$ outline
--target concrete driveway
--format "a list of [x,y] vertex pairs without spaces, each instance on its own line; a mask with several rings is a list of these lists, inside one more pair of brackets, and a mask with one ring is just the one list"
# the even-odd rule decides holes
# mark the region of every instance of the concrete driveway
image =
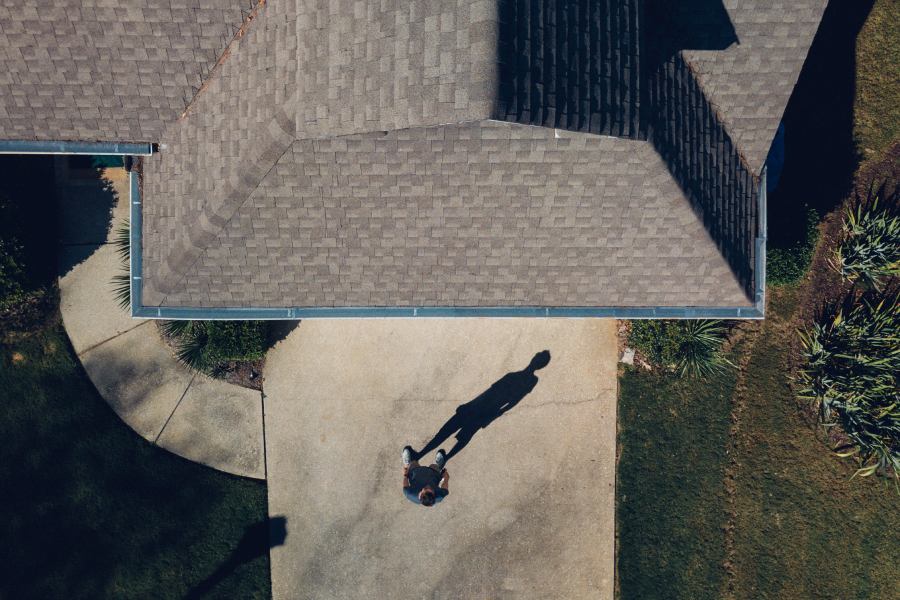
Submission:
[[[340,599],[613,598],[616,389],[615,324],[610,320],[488,319],[386,320],[304,321],[267,356],[265,425],[270,515],[287,517],[286,543],[272,549],[272,580],[275,599]],[[536,353],[546,349],[552,354],[548,366],[536,372],[536,385],[527,373],[510,376],[486,395],[511,394],[506,412],[475,432],[468,444],[448,462],[450,495],[439,505],[427,509],[403,498],[400,453],[406,443],[420,450],[441,428],[459,406],[478,397],[507,374],[523,371]],[[441,445],[449,451],[455,441],[452,436]]]

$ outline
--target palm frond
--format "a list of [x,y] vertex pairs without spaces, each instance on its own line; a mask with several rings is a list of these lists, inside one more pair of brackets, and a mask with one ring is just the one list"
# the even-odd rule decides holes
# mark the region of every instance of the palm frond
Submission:
[[113,295],[120,307],[125,310],[129,309],[131,305],[131,279],[129,273],[121,273],[113,276],[111,284],[113,291]]

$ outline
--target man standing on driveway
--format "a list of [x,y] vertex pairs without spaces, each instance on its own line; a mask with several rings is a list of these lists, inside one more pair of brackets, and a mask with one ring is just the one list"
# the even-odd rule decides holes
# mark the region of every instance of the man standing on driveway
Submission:
[[438,450],[435,457],[435,463],[427,467],[420,466],[418,460],[413,458],[413,450],[409,445],[403,449],[402,457],[403,463],[403,490],[406,497],[412,502],[429,507],[440,501],[449,494],[448,484],[450,476],[444,466],[446,459],[446,454],[443,449]]

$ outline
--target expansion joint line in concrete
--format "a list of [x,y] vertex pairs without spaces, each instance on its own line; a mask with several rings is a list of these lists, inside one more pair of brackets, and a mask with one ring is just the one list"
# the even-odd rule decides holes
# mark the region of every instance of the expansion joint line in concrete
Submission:
[[149,324],[151,321],[144,321],[114,335],[88,347],[77,353],[77,356],[80,357],[106,343],[113,340],[142,326]]
[[267,444],[266,435],[266,425],[265,402],[266,395],[262,390],[260,393],[262,428],[262,446],[263,456],[264,478],[267,482],[268,478]]
[[155,437],[152,444],[158,444],[158,441],[177,410],[182,402],[188,391],[191,387],[198,373],[194,372],[188,384],[181,395],[178,401],[163,425],[159,432]]

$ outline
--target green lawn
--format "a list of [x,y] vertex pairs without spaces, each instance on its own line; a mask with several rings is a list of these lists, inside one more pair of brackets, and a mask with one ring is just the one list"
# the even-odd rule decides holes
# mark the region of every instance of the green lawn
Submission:
[[[786,343],[793,331],[790,318],[797,307],[795,288],[782,288],[771,301],[767,318],[736,386],[735,373],[704,382],[663,378],[631,368],[620,377],[619,444],[621,455],[618,471],[619,592],[622,600],[660,598],[861,598],[883,599],[900,597],[900,497],[888,482],[875,478],[850,480],[855,468],[852,462],[836,457],[817,439],[816,432],[804,420],[789,387]],[[728,457],[734,456],[733,578],[726,577],[726,528],[728,524],[725,470]],[[744,402],[737,435],[729,438],[731,408],[738,397]]]
[[618,574],[621,597],[638,599],[675,597],[695,599],[718,598],[723,581],[724,536],[722,530],[725,497],[722,482],[725,467],[731,397],[735,384],[735,373],[731,371],[700,386],[670,377],[656,376],[637,369],[630,369],[621,376],[619,401],[620,453],[617,482]]
[[735,598],[868,598],[877,599],[900,598],[900,496],[887,480],[876,478],[850,480],[856,467],[852,461],[836,457],[817,437],[798,410],[786,376],[788,352],[784,342],[792,335],[791,313],[797,307],[795,290],[786,290],[771,301],[763,332],[755,347],[744,376],[746,405],[734,446],[738,463],[735,502]]
[[[125,426],[101,399],[80,369],[61,326],[51,324],[27,337],[0,344],[0,515],[0,565],[0,598],[23,599],[181,598],[227,562],[248,527],[266,518],[266,489],[263,483],[230,476],[184,460],[151,445]],[[238,598],[268,598],[270,594],[268,557],[264,540],[255,535],[251,550],[243,545],[241,557],[257,556],[232,568],[209,597]]]
[[[808,306],[799,305],[804,287],[787,286],[771,291],[766,320],[735,349],[744,367],[734,376],[707,382],[670,381],[639,370],[626,370],[620,379],[618,497],[618,587],[621,600],[667,598],[900,599],[900,496],[889,482],[876,478],[850,480],[856,466],[834,455],[820,440],[817,430],[806,422],[791,392],[788,359],[798,311],[807,314],[822,298],[810,297]],[[883,163],[888,150],[900,141],[900,0],[876,0],[856,40],[854,103],[852,113],[853,139],[845,142],[840,130],[832,142],[859,148],[862,168],[875,167],[880,174],[892,172]],[[782,180],[780,203],[793,203],[794,212],[774,205],[769,218],[778,210],[795,218],[775,217],[774,228],[794,225],[801,232],[804,203],[814,204],[823,182],[851,181],[853,172],[823,175],[816,152],[794,163],[794,172]],[[818,91],[829,86],[829,49],[814,61],[813,84],[804,92],[812,103],[806,107],[801,94],[793,114],[815,113]],[[845,122],[840,119],[814,120],[793,129],[817,142],[815,128]],[[731,411],[738,402],[742,406],[735,436],[729,434]],[[863,5],[843,5],[841,17],[858,15]],[[822,210],[833,210],[841,198],[817,204]],[[828,184],[828,194],[845,194],[844,186]],[[832,170],[850,161],[824,161]],[[840,19],[829,27],[841,28]]]
[[893,144],[900,140],[900,0],[877,0],[859,36],[857,44],[857,75],[856,96],[854,106],[855,136],[858,149],[863,159],[877,159]]

